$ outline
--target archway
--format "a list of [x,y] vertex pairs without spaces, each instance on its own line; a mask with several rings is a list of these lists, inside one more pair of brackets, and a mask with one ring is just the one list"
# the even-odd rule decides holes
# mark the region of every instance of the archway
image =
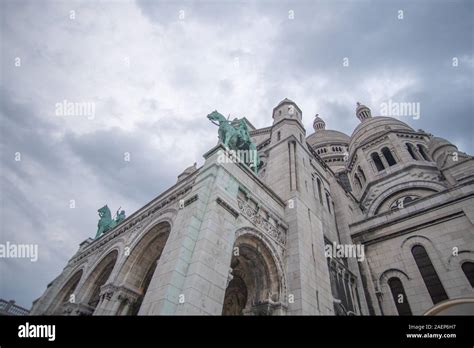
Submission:
[[60,315],[64,313],[62,313],[63,305],[70,300],[70,297],[74,292],[81,278],[83,273],[82,269],[75,272],[69,279],[61,289],[58,293],[53,303],[50,308],[51,313]]
[[88,279],[85,284],[86,288],[86,292],[85,301],[91,310],[90,315],[94,311],[98,304],[100,300],[100,292],[101,288],[107,281],[114,267],[117,260],[118,254],[118,250],[113,250],[105,256],[95,268],[93,272],[89,275]]
[[234,244],[233,255],[231,261],[232,277],[226,289],[222,314],[227,315],[271,315],[280,305],[280,296],[281,288],[280,279],[275,261],[268,247],[259,239],[254,236],[245,234],[238,237]]
[[123,283],[126,288],[130,289],[139,294],[138,298],[131,301],[125,301],[121,305],[118,312],[121,315],[137,315],[162,253],[170,233],[171,227],[168,222],[161,222],[153,227],[147,232],[140,239],[131,252],[119,275],[119,279],[123,279]]

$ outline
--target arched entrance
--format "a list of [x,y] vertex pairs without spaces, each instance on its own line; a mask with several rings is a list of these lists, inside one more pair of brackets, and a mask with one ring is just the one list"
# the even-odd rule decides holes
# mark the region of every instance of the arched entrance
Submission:
[[50,313],[59,315],[63,314],[63,305],[69,303],[71,295],[73,294],[82,276],[83,272],[84,271],[80,270],[74,273],[62,288],[59,292],[50,308],[51,308]]
[[119,275],[119,279],[123,279],[123,283],[126,288],[130,289],[139,294],[138,298],[130,302],[127,298],[122,302],[118,311],[118,315],[137,315],[154,273],[158,262],[160,258],[170,233],[171,227],[168,222],[161,222],[150,229],[140,240],[135,246],[128,257]]
[[270,251],[264,243],[256,237],[249,234],[245,234],[238,237],[234,244],[232,260],[231,259],[232,278],[228,284],[225,295],[222,315],[270,315],[274,313],[276,309],[280,308],[281,281],[275,261]]
[[117,260],[118,254],[117,250],[113,250],[103,258],[100,262],[95,268],[93,272],[89,275],[88,279],[85,284],[86,288],[86,293],[85,300],[90,309],[92,314],[98,304],[100,300],[100,292],[101,288],[107,281],[114,267]]

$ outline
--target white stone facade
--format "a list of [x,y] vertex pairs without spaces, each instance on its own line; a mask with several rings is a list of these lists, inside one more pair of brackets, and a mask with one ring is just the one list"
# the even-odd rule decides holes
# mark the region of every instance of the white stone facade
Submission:
[[[205,162],[202,167],[191,166],[178,176],[178,182],[113,229],[97,239],[84,241],[61,273],[34,304],[31,314],[100,315],[379,315],[423,314],[437,303],[474,296],[472,275],[474,262],[474,160],[446,140],[413,129],[401,121],[386,117],[372,117],[369,108],[359,104],[356,113],[361,122],[351,136],[325,129],[324,121],[319,117],[314,121],[315,133],[307,137],[302,122],[302,112],[293,101],[285,99],[274,108],[272,126],[257,130],[247,121],[262,162],[257,176],[242,163],[222,163],[218,156],[227,150],[220,144],[204,154]],[[361,258],[349,255],[326,255],[328,246],[362,246],[365,251]]]

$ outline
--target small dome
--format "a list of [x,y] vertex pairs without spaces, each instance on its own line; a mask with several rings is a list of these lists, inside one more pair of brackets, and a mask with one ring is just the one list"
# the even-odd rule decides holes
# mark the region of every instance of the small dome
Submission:
[[356,114],[357,118],[362,122],[372,117],[371,112],[371,110],[366,106],[358,102],[357,101]]
[[311,135],[307,138],[307,142],[313,147],[319,147],[326,144],[342,144],[348,146],[350,141],[350,137],[343,133],[338,131],[332,130],[321,129]]
[[440,137],[436,137],[432,136],[428,145],[428,149],[429,153],[433,158],[433,155],[439,148],[444,147],[456,147],[456,146],[452,144],[452,143],[445,139]]
[[323,119],[319,117],[319,114],[316,114],[315,117],[313,124],[313,127],[315,131],[324,130],[326,125]]
[[396,130],[415,131],[405,123],[397,119],[391,117],[381,116],[376,116],[368,119],[358,125],[353,132],[351,136],[350,149],[357,145],[359,145],[368,139],[375,138],[381,134],[390,130]]
[[287,104],[294,105],[292,106],[296,109],[299,116],[301,119],[302,112],[301,110],[295,102],[287,98],[284,98],[283,100],[279,102],[277,106],[273,108],[273,118],[275,118],[275,114],[276,110],[280,108],[284,105],[289,105]]
[[282,105],[282,104],[289,103],[296,104],[295,102],[287,98],[285,98],[276,106],[278,107]]

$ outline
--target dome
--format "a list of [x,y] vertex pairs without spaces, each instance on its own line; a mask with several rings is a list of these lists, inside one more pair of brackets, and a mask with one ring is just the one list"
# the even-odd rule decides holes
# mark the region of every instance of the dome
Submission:
[[[288,109],[282,107],[285,105],[291,105],[297,110],[296,113],[297,118],[301,121],[302,113],[301,109],[298,106],[295,102],[287,98],[284,98],[283,100],[279,102],[277,106],[273,108],[272,117],[273,117],[275,122],[279,121],[283,118],[288,117],[292,118],[294,115],[293,109],[288,108]],[[275,111],[279,110],[279,114],[277,115],[280,117],[274,117],[277,116]]]
[[368,107],[364,105],[359,102],[357,102],[356,113],[357,113],[363,109],[368,109]]
[[362,122],[356,127],[351,136],[350,144],[350,148],[352,148],[371,138],[374,138],[381,134],[390,130],[394,130],[415,131],[405,123],[397,119],[391,117],[381,116],[377,116],[366,119]]
[[299,108],[295,102],[290,99],[286,98],[285,97],[282,101],[281,100],[275,108],[274,106],[273,113],[277,109],[283,105],[287,104],[291,104],[293,105],[301,112],[300,108]]
[[325,123],[323,119],[319,117],[319,114],[316,114],[313,123],[313,127],[315,131],[325,130]]
[[357,101],[356,114],[357,118],[362,122],[363,122],[371,118],[372,118],[371,111],[368,107],[358,102]]
[[295,104],[295,105],[297,104],[293,101],[287,98],[285,98],[275,107],[277,108],[282,105],[288,103]]
[[430,156],[434,156],[433,155],[439,148],[447,146],[452,147],[456,147],[452,143],[445,139],[440,137],[431,137],[430,141],[428,145],[428,149]]
[[332,130],[321,129],[311,135],[307,138],[307,142],[313,147],[318,147],[325,144],[343,144],[348,145],[350,141],[350,137],[343,133],[338,131]]

